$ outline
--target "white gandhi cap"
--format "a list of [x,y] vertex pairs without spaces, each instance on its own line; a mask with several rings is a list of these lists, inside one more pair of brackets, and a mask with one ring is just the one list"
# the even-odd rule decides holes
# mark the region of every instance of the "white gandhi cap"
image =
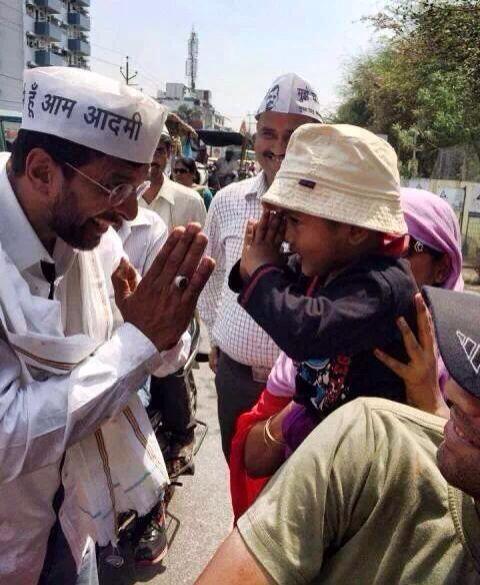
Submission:
[[317,93],[308,82],[294,73],[288,73],[277,78],[272,84],[265,96],[256,114],[257,119],[264,112],[271,111],[281,113],[303,115],[315,121],[322,122]]
[[26,70],[24,74],[24,98],[22,124],[23,129],[54,135],[121,159],[139,163],[151,163],[167,116],[167,110],[152,98],[118,81],[83,69],[64,67],[44,67]]

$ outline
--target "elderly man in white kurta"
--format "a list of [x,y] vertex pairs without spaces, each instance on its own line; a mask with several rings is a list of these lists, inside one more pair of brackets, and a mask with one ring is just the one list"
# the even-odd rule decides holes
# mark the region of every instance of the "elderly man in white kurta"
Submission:
[[133,509],[144,515],[155,504],[167,480],[162,456],[136,391],[149,374],[162,366],[166,374],[177,369],[182,346],[178,343],[191,318],[198,295],[214,267],[211,259],[200,260],[207,240],[196,224],[173,231],[145,278],[138,284],[135,270],[124,257],[120,241],[110,226],[116,223],[122,206],[137,205],[133,192],[140,196],[147,186],[145,180],[165,119],[165,110],[153,100],[120,83],[86,71],[51,67],[30,70],[25,73],[23,123],[11,157],[0,160],[0,274],[0,541],[0,582],[33,585],[39,583],[76,583],[77,571],[85,583],[97,582],[92,542],[116,544],[118,536],[117,516],[122,510]]

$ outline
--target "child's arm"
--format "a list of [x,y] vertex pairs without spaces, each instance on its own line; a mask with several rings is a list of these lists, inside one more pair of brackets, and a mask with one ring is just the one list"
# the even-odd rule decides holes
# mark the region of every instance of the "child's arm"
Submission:
[[391,341],[395,316],[393,312],[393,293],[389,284],[379,273],[365,270],[349,271],[339,276],[328,286],[319,291],[312,297],[296,293],[291,281],[282,269],[268,264],[259,268],[245,285],[237,300],[250,315],[272,338],[283,351],[294,360],[303,361],[315,356],[331,357],[341,353],[351,355],[361,351],[384,345],[386,341]]

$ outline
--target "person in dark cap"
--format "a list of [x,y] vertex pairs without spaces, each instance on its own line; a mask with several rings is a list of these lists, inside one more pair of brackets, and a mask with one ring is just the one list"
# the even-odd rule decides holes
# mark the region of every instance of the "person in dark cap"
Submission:
[[[440,353],[450,376],[446,386],[446,400],[450,408],[450,418],[445,426],[445,419],[411,407],[380,399],[361,398],[335,411],[312,433],[273,478],[253,505],[239,520],[237,526],[223,544],[198,580],[196,585],[209,585],[224,582],[234,585],[256,585],[302,583],[321,583],[325,585],[353,582],[357,585],[427,583],[431,585],[472,585],[480,582],[480,522],[477,510],[480,503],[480,309],[480,295],[426,287],[425,296],[432,312]],[[433,329],[425,302],[417,300],[422,344],[432,352],[434,345]],[[424,391],[434,393],[436,389],[427,387]]]

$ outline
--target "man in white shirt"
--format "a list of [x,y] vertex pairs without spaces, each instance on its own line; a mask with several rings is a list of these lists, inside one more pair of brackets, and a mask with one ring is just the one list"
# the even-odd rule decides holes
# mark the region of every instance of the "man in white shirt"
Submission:
[[215,174],[221,189],[235,180],[238,170],[238,161],[234,157],[234,150],[228,147],[225,152],[225,156],[218,159],[215,163]]
[[171,139],[168,133],[164,131],[157,147],[151,167],[150,174],[151,187],[145,193],[140,201],[140,205],[156,212],[166,224],[169,230],[176,226],[183,226],[191,222],[198,222],[203,227],[206,217],[206,209],[202,197],[194,190],[173,181],[166,176],[165,172],[171,153]]
[[174,231],[143,280],[137,285],[135,270],[122,255],[121,243],[110,227],[117,222],[120,208],[137,205],[133,193],[141,194],[166,113],[153,99],[104,76],[69,68],[48,67],[26,70],[23,122],[10,159],[7,154],[0,162],[0,261],[2,273],[0,296],[0,513],[0,583],[70,585],[83,578],[82,583],[97,583],[93,542],[116,544],[118,537],[117,513],[132,507],[143,514],[157,502],[166,478],[163,460],[135,391],[149,374],[162,366],[165,374],[178,368],[178,343],[191,318],[198,295],[214,265],[207,259],[196,268],[206,243],[198,225]]
[[[194,443],[195,418],[193,413],[191,397],[183,376],[176,373],[160,379],[153,375],[151,381],[151,398],[150,409],[162,411],[164,427],[170,437],[170,443],[166,454],[167,466],[170,473],[177,473],[179,469],[188,468],[188,472],[193,472],[192,456]],[[164,174],[171,155],[171,138],[167,131],[163,131],[156,150],[150,172],[151,187],[143,196],[140,205],[158,214],[170,230],[176,226],[184,226],[191,222],[196,222],[203,226],[206,218],[206,209],[202,197],[195,191],[171,180]]]
[[166,241],[168,236],[168,230],[165,224],[158,215],[154,212],[138,206],[138,212],[135,218],[131,219],[124,219],[118,227],[115,227],[130,261],[141,276],[146,274]]
[[260,198],[271,184],[282,162],[290,136],[297,127],[308,122],[321,122],[317,95],[310,85],[292,72],[275,80],[258,109],[255,145],[256,158],[263,171],[256,176],[228,186],[217,193],[209,209],[205,230],[209,238],[207,253],[216,259],[216,270],[199,299],[200,314],[208,329],[212,346],[210,362],[212,368],[216,373],[219,418],[223,451],[228,461],[230,445],[238,416],[252,407],[256,402],[279,352],[278,348],[268,336],[247,314],[237,303],[237,296],[228,288],[228,277],[232,268],[240,257],[243,244],[245,225],[249,218],[259,219],[261,212]]

